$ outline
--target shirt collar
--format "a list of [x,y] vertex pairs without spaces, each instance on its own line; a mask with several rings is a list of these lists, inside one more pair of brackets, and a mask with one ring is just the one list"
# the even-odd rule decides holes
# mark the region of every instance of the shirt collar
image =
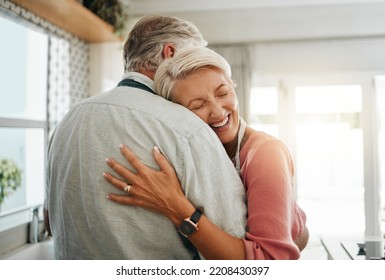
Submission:
[[135,81],[139,82],[145,85],[155,92],[154,86],[154,82],[148,77],[138,72],[127,72],[123,75],[122,79],[131,79]]

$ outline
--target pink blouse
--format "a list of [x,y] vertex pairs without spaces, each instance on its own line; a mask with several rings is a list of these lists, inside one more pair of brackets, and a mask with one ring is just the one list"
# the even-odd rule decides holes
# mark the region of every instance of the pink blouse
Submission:
[[293,188],[293,184],[294,168],[292,159],[288,150],[282,141],[262,132],[253,131],[240,151],[241,177],[246,190],[248,209],[247,233],[243,241],[245,247],[247,259],[277,259],[281,260],[290,259],[298,259],[300,256],[300,251],[294,241],[303,231],[306,223],[306,214],[300,209],[295,200]]

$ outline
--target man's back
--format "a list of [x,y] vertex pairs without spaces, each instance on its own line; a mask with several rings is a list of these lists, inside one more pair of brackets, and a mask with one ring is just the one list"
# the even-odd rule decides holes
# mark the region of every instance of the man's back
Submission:
[[[110,202],[106,198],[107,192],[118,192],[104,180],[102,174],[108,168],[103,159],[112,156],[124,163],[119,151],[119,144],[126,144],[149,166],[156,167],[151,151],[154,146],[158,146],[167,156],[175,168],[186,195],[197,206],[204,206],[207,217],[230,233],[239,237],[244,235],[245,218],[244,189],[231,163],[218,140],[207,125],[186,109],[171,103],[153,94],[142,90],[124,87],[120,87],[109,92],[85,101],[75,106],[60,124],[50,142],[48,158],[48,207],[52,233],[54,238],[56,257],[62,259],[191,259],[196,254],[186,248],[172,223],[162,216],[137,207],[129,207]],[[132,74],[135,79],[149,83],[142,75]]]

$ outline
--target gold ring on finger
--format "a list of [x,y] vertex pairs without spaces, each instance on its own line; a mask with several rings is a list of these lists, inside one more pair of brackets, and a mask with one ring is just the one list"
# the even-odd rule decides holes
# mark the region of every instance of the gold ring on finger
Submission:
[[122,189],[128,194],[129,194],[132,187],[132,185],[126,184],[124,188]]

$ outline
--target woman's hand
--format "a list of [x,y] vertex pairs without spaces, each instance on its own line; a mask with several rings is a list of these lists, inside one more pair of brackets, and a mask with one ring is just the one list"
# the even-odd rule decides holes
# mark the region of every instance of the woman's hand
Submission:
[[[163,215],[170,219],[175,225],[179,225],[182,220],[193,212],[194,208],[184,195],[174,169],[167,160],[160,152],[158,148],[154,146],[153,153],[154,158],[161,169],[158,171],[150,168],[141,162],[130,149],[123,145],[121,145],[121,152],[127,160],[136,171],[135,173],[128,169],[112,158],[106,160],[107,164],[122,177],[124,181],[115,177],[107,172],[103,173],[104,178],[111,184],[120,190],[130,192],[126,195],[108,194],[107,198],[118,203],[141,207]],[[127,188],[127,185],[132,186]]]
[[[160,168],[159,172],[148,167],[141,162],[132,151],[125,146],[121,146],[121,151],[127,160],[136,171],[135,173],[126,168],[114,159],[107,159],[107,164],[123,178],[123,181],[106,172],[103,175],[106,180],[117,188],[123,191],[128,183],[132,186],[126,195],[109,194],[107,199],[123,204],[142,207],[165,216],[171,220],[175,226],[179,226],[183,219],[191,216],[195,210],[195,208],[184,195],[174,169],[155,146],[153,154],[155,160]],[[226,233],[212,223],[203,215],[199,221],[199,230],[190,235],[189,239],[198,250],[208,259],[244,259],[244,249],[242,240],[234,237]]]

